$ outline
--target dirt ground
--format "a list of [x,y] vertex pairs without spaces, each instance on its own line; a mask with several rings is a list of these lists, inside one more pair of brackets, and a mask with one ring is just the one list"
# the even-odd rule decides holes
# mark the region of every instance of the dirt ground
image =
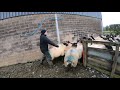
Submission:
[[74,69],[69,70],[71,71],[66,71],[65,67],[63,65],[63,60],[61,60],[62,57],[55,59],[54,62],[54,66],[53,68],[49,68],[48,64],[46,63],[48,62],[44,62],[44,65],[42,65],[40,64],[40,60],[32,62],[22,64],[18,64],[5,67],[1,67],[0,70],[0,78],[108,78],[110,77],[106,75],[97,71],[96,70],[89,67],[85,68],[82,64],[78,64],[78,66]]

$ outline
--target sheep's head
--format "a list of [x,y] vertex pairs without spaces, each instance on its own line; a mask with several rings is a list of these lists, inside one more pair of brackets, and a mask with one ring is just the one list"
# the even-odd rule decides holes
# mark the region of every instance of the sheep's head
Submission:
[[120,41],[119,39],[116,39],[119,43]]
[[83,37],[84,40],[88,38],[87,37]]
[[66,61],[64,65],[65,65],[66,68],[70,68],[71,66],[71,62],[70,61]]
[[65,50],[68,45],[68,43],[64,42],[61,44],[63,49]]
[[68,50],[72,47],[72,44],[68,41],[64,42],[63,43],[64,47],[65,47],[64,51],[66,52]]
[[69,43],[70,45],[70,41],[64,41],[63,44],[67,46],[68,46]]
[[78,42],[76,43],[82,43],[82,39],[80,39],[76,41]]
[[81,40],[77,40],[77,43],[81,42],[79,41]]
[[102,35],[98,35],[102,38],[103,38]]
[[92,36],[89,36],[94,40],[96,39]]
[[65,42],[69,44],[70,42],[71,41],[67,41]]
[[68,46],[68,43],[66,42],[61,43],[66,46]]
[[109,40],[109,38],[102,38],[105,40]]
[[67,67],[70,68],[71,66],[71,62],[67,62]]
[[77,47],[77,43],[72,43],[72,47]]
[[92,44],[92,39],[90,38],[87,39],[90,41],[91,41],[91,46]]
[[64,43],[63,41],[63,45],[65,45],[67,47],[71,47],[72,45],[73,44],[69,41],[65,41]]
[[92,41],[91,37],[90,39],[89,37],[88,40]]

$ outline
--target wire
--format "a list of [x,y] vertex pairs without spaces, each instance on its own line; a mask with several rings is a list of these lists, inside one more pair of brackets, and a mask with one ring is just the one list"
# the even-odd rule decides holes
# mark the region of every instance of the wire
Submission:
[[[55,20],[55,18],[53,17],[49,17],[51,18],[45,18],[39,23],[38,24],[38,28],[32,32],[27,33],[23,34],[25,35],[21,34],[22,37],[26,37],[31,36],[37,33],[39,29],[40,30],[42,26],[42,25],[45,21],[46,20]],[[62,20],[64,18],[59,18],[58,16],[58,20]]]

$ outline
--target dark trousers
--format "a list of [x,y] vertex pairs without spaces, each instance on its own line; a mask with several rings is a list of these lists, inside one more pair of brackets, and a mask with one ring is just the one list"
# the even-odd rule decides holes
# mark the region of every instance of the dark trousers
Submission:
[[47,52],[42,52],[44,55],[44,59],[42,60],[42,64],[44,60],[48,60],[46,61],[48,62],[52,60],[52,58],[49,52],[49,51],[45,51]]
[[51,61],[52,59],[51,55],[50,54],[48,50],[47,52],[44,53],[46,54],[44,54],[47,61]]

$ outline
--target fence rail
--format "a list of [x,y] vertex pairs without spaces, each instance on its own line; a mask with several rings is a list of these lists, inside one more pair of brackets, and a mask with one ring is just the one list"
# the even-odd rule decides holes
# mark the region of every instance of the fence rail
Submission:
[[[85,67],[90,66],[100,71],[102,71],[102,72],[107,74],[110,75],[111,79],[113,77],[120,77],[120,50],[119,52],[120,43],[105,42],[99,41],[91,41],[93,42],[86,40],[82,40],[83,44],[84,51],[83,54],[84,55],[83,59],[83,63]],[[88,47],[88,43],[103,44],[114,46],[116,46],[116,50],[114,51],[109,50],[105,49],[94,48]]]

